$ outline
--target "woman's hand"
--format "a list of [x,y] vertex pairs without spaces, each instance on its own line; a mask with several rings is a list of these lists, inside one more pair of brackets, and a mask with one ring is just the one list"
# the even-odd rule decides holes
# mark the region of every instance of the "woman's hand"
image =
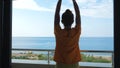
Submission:
[[57,1],[61,1],[63,0],[59,0]]
[[71,0],[74,2],[76,2],[76,0]]

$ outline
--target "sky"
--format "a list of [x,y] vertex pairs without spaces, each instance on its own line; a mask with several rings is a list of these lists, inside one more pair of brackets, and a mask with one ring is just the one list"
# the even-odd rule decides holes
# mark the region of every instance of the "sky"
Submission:
[[[57,0],[14,0],[12,4],[12,36],[15,37],[54,37],[54,15],[57,2]],[[113,0],[76,0],[79,6],[81,17],[81,25],[82,29],[81,36],[84,37],[113,37],[114,28],[113,17]],[[63,0],[62,3],[61,8],[60,15],[67,9],[71,9],[71,11],[75,14],[73,6],[72,0]],[[62,28],[64,27],[62,26],[64,25],[60,24]],[[71,26],[73,27],[76,25],[74,24]]]

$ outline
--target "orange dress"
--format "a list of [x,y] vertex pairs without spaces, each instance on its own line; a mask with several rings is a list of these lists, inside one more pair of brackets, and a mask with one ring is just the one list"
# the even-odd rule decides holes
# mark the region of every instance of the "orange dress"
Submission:
[[79,24],[76,25],[75,28],[69,29],[71,30],[61,29],[59,24],[56,24],[54,28],[54,32],[56,39],[56,46],[55,50],[54,61],[58,63],[73,64],[78,62],[81,61],[81,57],[79,47],[79,39],[81,32],[81,28]]

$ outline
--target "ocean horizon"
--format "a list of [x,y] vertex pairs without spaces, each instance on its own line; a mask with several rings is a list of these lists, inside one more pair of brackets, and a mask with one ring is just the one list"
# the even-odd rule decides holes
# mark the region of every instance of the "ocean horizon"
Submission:
[[[12,48],[15,48],[20,49],[18,48],[23,49],[55,49],[55,43],[56,45],[55,41],[55,37],[12,37]],[[79,46],[80,50],[105,50],[108,51],[106,50],[113,51],[114,49],[114,38],[112,37],[81,37],[79,41]]]

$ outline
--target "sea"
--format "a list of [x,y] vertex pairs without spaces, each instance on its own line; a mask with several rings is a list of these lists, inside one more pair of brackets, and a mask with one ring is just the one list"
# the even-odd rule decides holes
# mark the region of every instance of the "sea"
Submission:
[[[56,45],[55,38],[56,37],[12,37],[12,48],[15,48],[20,49],[18,48],[23,49],[53,49],[54,50]],[[79,46],[80,50],[100,50],[109,51],[113,51],[114,49],[114,38],[112,37],[81,37],[79,41]]]
[[[55,43],[56,45],[55,38],[56,37],[12,37],[12,48],[17,49],[53,49],[54,51],[55,47]],[[113,46],[114,48],[114,38],[112,37],[81,37],[79,41],[79,48],[82,50],[97,50],[101,51],[100,50],[108,51],[112,51],[114,50]],[[91,55],[94,56],[101,56],[99,57],[103,56],[101,57],[105,56],[112,57],[112,54],[110,53],[93,53],[95,52],[91,53],[87,52],[83,53],[82,51],[82,54],[85,54],[89,56]],[[19,63],[26,63],[30,62],[37,63],[37,64],[41,62],[42,61],[37,60],[33,61],[33,60],[28,61],[30,60],[19,59],[21,60],[16,59],[12,59],[12,62]],[[48,55],[48,54],[48,52],[43,52],[40,51],[36,52],[31,52],[37,54],[41,54]],[[22,52],[20,51],[21,52],[17,51],[19,52],[15,51],[16,52],[11,51],[13,52],[11,53],[27,53],[23,51]],[[52,53],[51,51],[49,55],[52,56],[54,55],[53,52]],[[42,63],[43,65],[43,63],[47,63],[47,61],[43,60]],[[55,64],[54,60],[53,62],[49,62],[51,63],[54,63]],[[87,63],[85,62],[84,62],[85,64]],[[82,65],[81,63],[80,65]]]

